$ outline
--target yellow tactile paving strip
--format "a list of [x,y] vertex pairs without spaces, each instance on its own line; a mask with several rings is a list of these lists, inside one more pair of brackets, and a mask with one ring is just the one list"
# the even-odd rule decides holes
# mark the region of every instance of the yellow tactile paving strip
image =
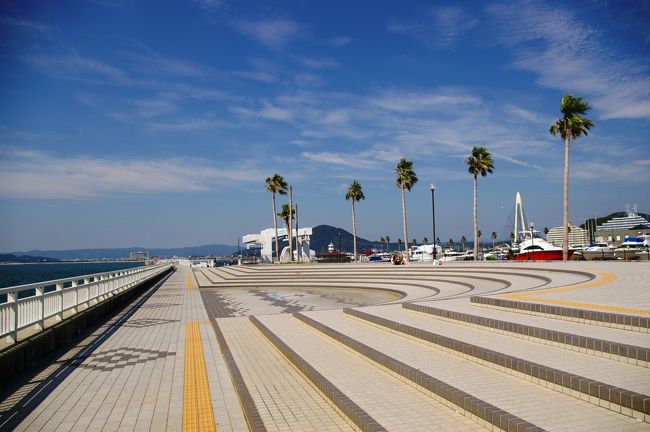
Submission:
[[200,330],[198,322],[188,322],[186,325],[186,335],[184,381],[183,416],[183,431],[188,432],[192,431],[211,432],[216,431],[210,392],[205,363]]
[[187,273],[187,282],[186,286],[188,290],[192,290],[193,288],[193,280],[192,273],[191,271]]
[[541,295],[569,291],[592,288],[610,283],[617,279],[613,273],[595,271],[590,272],[600,277],[585,283],[574,285],[520,293],[502,294],[498,297],[520,300],[551,304],[563,306],[604,311],[618,313],[630,313],[635,314],[650,315],[650,309],[645,309],[633,308],[624,306],[597,304],[538,297]]

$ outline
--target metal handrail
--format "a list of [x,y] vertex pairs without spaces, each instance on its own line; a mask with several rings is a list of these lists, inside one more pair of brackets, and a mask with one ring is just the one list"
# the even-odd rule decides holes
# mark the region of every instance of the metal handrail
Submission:
[[[47,327],[130,288],[156,276],[169,269],[171,264],[139,267],[33,283],[10,287],[0,289],[0,295],[7,295],[7,301],[0,304],[0,338],[11,344],[18,341],[18,332],[30,328],[34,331],[29,334],[41,331]],[[19,293],[27,290],[34,290],[36,294],[18,299]],[[55,288],[46,292],[49,287]]]

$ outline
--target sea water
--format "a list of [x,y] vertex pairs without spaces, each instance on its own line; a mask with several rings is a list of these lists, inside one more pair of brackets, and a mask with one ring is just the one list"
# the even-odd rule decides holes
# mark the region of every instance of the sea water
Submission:
[[0,265],[0,288],[65,278],[107,272],[115,270],[131,268],[145,265],[143,261],[137,262],[102,262],[46,263],[6,264]]

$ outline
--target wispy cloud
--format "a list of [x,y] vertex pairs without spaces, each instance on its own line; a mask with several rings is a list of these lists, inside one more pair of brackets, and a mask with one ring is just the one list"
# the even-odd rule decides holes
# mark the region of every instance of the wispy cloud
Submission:
[[199,77],[208,75],[211,72],[205,67],[189,60],[166,57],[149,50],[147,53],[125,53],[124,55],[132,62],[135,69],[149,75],[157,75],[177,77]]
[[329,39],[328,41],[329,45],[336,47],[341,47],[350,44],[354,40],[350,37],[344,36],[337,36],[339,37],[334,37]]
[[55,27],[37,22],[6,16],[0,16],[0,25],[5,25],[32,31],[35,31],[43,33],[47,33],[56,30],[56,27]]
[[216,185],[256,181],[262,177],[262,173],[255,162],[246,161],[239,163],[220,164],[215,161],[197,158],[167,158],[163,159],[101,158],[85,156],[60,157],[40,152],[11,149],[4,149],[3,156],[0,160],[0,196],[31,199],[79,199],[123,193],[140,194],[171,192],[188,192],[208,190]]
[[369,159],[369,153],[353,154],[347,154],[328,152],[303,152],[302,156],[309,160],[329,165],[334,165],[346,167],[365,168],[376,166],[376,162]]
[[388,32],[410,36],[431,49],[455,49],[461,37],[467,32],[477,25],[478,21],[464,12],[461,8],[450,6],[433,8],[428,11],[423,18],[411,21],[397,21],[393,22],[388,25]]
[[30,54],[24,56],[23,60],[27,63],[45,72],[56,76],[63,79],[86,81],[99,83],[127,85],[132,83],[133,81],[125,71],[119,68],[89,57],[84,56],[74,53],[61,55]]
[[321,69],[336,68],[340,66],[338,62],[334,59],[330,58],[317,58],[301,57],[299,59],[299,63],[309,68],[317,69]]
[[274,75],[270,73],[266,72],[258,71],[233,71],[232,74],[238,77],[250,80],[258,81],[268,83],[276,82],[278,78]]
[[292,39],[300,34],[300,27],[298,23],[290,19],[284,18],[275,18],[256,21],[244,20],[239,20],[232,23],[233,27],[242,34],[256,41],[266,47],[275,50],[282,48]]
[[487,12],[496,22],[501,32],[500,40],[503,45],[513,49],[515,53],[514,67],[538,74],[538,84],[548,88],[554,88],[586,96],[603,119],[622,118],[641,118],[650,119],[650,70],[646,65],[630,59],[606,43],[606,36],[582,22],[578,14],[567,7],[547,6],[536,2],[493,3],[487,7]]

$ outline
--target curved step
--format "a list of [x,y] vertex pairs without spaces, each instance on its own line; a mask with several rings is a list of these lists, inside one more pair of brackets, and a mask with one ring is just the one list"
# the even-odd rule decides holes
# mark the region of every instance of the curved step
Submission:
[[[456,352],[473,361],[517,375],[529,380],[600,406],[604,406],[616,412],[622,412],[639,419],[650,421],[650,403],[644,404],[650,398],[646,394],[650,388],[650,376],[645,369],[632,367],[606,359],[591,357],[584,354],[526,341],[513,342],[508,336],[473,329],[461,324],[436,320],[424,315],[419,316],[404,310],[370,308],[374,313],[351,309],[344,309],[344,313],[409,336],[434,344],[451,351]],[[531,357],[542,359],[544,364],[527,359]]]
[[646,333],[650,332],[650,317],[606,312],[536,303],[511,300],[489,297],[474,296],[469,299],[474,304],[531,314],[552,317],[565,320],[581,322],[617,328],[625,330],[637,331]]
[[469,418],[459,414],[386,371],[370,366],[367,360],[350,351],[343,346],[318,332],[290,315],[269,315],[250,318],[289,359],[310,378],[316,387],[323,388],[323,392],[339,405],[339,409],[354,418],[368,418],[383,429],[413,431],[425,431],[437,427],[447,430],[482,430],[482,428]]
[[[580,329],[581,324],[571,324],[571,332],[524,324],[515,317],[509,317],[502,311],[499,316],[508,318],[508,320],[498,319],[490,315],[488,309],[471,313],[462,312],[459,304],[446,302],[442,307],[435,307],[428,304],[416,303],[403,303],[402,308],[431,315],[437,318],[455,322],[461,322],[480,329],[492,330],[502,333],[511,334],[522,338],[591,354],[614,359],[627,363],[645,367],[649,367],[650,353],[650,339],[646,338],[642,341],[636,338],[638,342],[646,342],[648,346],[640,346],[607,339],[603,337],[593,337],[586,334],[588,329]],[[627,336],[627,334],[617,335],[610,330],[608,336],[612,338]],[[597,327],[604,330],[608,329],[601,327]],[[550,321],[541,319],[537,321]],[[568,330],[568,326],[563,326]]]
[[335,310],[301,313],[364,345],[457,388],[462,391],[547,430],[575,430],[590,431],[631,430],[640,431],[648,429],[648,424],[631,417],[612,412],[570,396],[485,366],[406,336],[390,331]]
[[245,382],[249,384],[249,391],[264,424],[268,430],[274,430],[288,423],[301,430],[338,431],[349,429],[350,425],[346,421],[304,378],[287,360],[251,323],[247,318],[228,318],[217,321]]

